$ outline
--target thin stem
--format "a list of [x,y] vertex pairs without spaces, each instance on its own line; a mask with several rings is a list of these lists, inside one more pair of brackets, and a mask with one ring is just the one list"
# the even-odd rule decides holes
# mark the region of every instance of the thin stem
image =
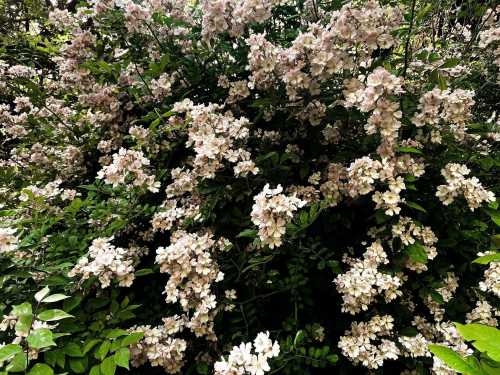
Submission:
[[412,4],[411,13],[411,18],[408,33],[407,39],[405,45],[405,57],[403,73],[403,77],[406,77],[406,74],[408,66],[409,61],[410,45],[411,35],[414,23],[414,16],[416,4],[416,0],[413,0]]

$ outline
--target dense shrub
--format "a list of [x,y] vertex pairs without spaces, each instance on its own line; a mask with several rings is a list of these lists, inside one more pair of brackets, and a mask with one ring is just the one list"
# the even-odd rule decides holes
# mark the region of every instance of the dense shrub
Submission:
[[[32,375],[142,373],[155,374],[407,374],[500,373],[499,353],[494,345],[500,313],[500,280],[498,182],[500,24],[500,9],[494,2],[405,0],[393,1],[243,0],[96,0],[76,2],[1,1],[3,30],[0,49],[0,313],[0,374],[28,372]],[[493,340],[480,339],[477,332],[486,332]]]

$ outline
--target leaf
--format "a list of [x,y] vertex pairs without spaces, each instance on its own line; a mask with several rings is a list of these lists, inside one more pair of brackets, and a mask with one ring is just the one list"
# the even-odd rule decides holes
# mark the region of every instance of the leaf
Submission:
[[72,371],[78,374],[80,374],[85,373],[87,366],[87,362],[88,362],[86,358],[70,358],[69,363],[69,365]]
[[48,364],[53,367],[56,365],[56,352],[54,351],[48,351],[44,353],[44,362]]
[[150,268],[144,268],[146,269],[141,269],[136,271],[135,274],[136,277],[139,277],[147,275],[154,273],[154,271]]
[[445,302],[443,296],[439,293],[433,290],[431,290],[430,293],[431,298],[436,302],[440,304],[443,304]]
[[109,340],[106,340],[105,342],[104,340],[97,350],[94,355],[96,359],[98,359],[102,361],[105,358],[109,351],[110,347],[111,344]]
[[431,344],[427,346],[431,352],[445,363],[449,367],[454,370],[462,374],[469,375],[482,375],[479,371],[470,366],[460,355],[456,353],[451,349],[440,345]]
[[50,289],[46,286],[35,294],[35,300],[39,302],[46,296],[47,296],[50,291]]
[[498,226],[500,226],[500,213],[498,210],[494,210],[489,208],[483,210],[490,216],[490,217],[494,223]]
[[122,336],[128,335],[130,333],[122,329],[113,329],[106,334],[106,338],[116,338]]
[[64,350],[60,349],[62,350],[58,350],[54,351],[56,356],[56,361],[57,365],[61,368],[65,368],[66,358]]
[[67,353],[65,354],[71,357],[83,357],[84,355],[80,347],[77,343],[73,342],[69,342],[71,343],[66,344],[64,348],[64,352]]
[[79,305],[82,299],[82,297],[80,296],[76,296],[67,300],[63,303],[63,307],[64,311],[69,312],[75,308]]
[[472,263],[482,264],[483,265],[488,264],[494,261],[500,261],[500,253],[493,253],[495,254],[491,254],[479,257],[475,259]]
[[254,229],[246,229],[239,233],[236,237],[239,238],[256,238],[257,236],[258,231]]
[[53,333],[47,328],[39,328],[30,333],[30,334],[27,338],[28,345],[32,348],[39,349],[44,348],[50,346],[54,346],[57,344],[53,340]]
[[16,354],[12,360],[6,367],[7,372],[20,372],[25,370],[27,366],[27,358],[26,353],[23,352]]
[[127,369],[129,369],[129,363],[130,353],[128,348],[120,348],[114,355],[114,361],[117,366],[123,367]]
[[403,147],[398,147],[397,150],[399,152],[406,153],[410,153],[422,155],[423,153],[422,151],[414,147],[405,146]]
[[32,314],[32,307],[30,303],[26,302],[25,303],[18,305],[13,306],[13,308],[11,314],[17,316],[15,317],[22,315],[28,315]]
[[423,207],[418,204],[414,202],[408,201],[405,202],[405,203],[407,206],[415,209],[425,213],[427,212]]
[[200,362],[196,364],[196,370],[198,374],[203,375],[208,375],[210,371],[209,367],[206,363]]
[[16,333],[19,334],[28,334],[31,328],[33,318],[32,314],[22,314],[18,316],[18,320],[15,326]]
[[425,249],[422,245],[417,242],[406,247],[405,251],[412,261],[419,263],[426,263],[427,261],[427,254]]
[[99,375],[101,374],[100,370],[100,366],[98,365],[94,365],[91,369],[89,375]]
[[326,359],[331,363],[335,363],[337,362],[339,358],[338,355],[334,354],[331,354],[326,357]]
[[94,346],[98,344],[101,340],[97,339],[92,339],[88,341],[87,340],[83,347],[83,354],[85,354],[89,352]]
[[293,346],[295,347],[303,340],[304,336],[304,332],[301,330],[299,330],[296,334],[295,338],[294,339]]
[[100,368],[102,374],[105,375],[114,375],[116,370],[116,365],[113,357],[108,357],[101,363]]
[[500,372],[500,363],[496,362],[493,361],[487,358],[483,358],[480,363],[481,368],[483,372],[487,375],[498,375]]
[[500,362],[500,330],[493,327],[475,323],[464,325],[455,322],[458,332],[468,341],[472,341],[473,346],[481,352],[486,354],[493,360]]
[[38,363],[34,365],[29,372],[29,375],[53,375],[54,373],[53,369],[49,366],[46,364],[42,363]]
[[499,249],[500,247],[500,234],[496,234],[496,235],[491,236],[492,245],[494,249]]
[[460,59],[456,58],[451,58],[447,60],[439,67],[442,69],[450,68],[454,67],[460,63]]
[[23,351],[20,345],[16,344],[8,344],[0,348],[0,363],[5,361],[13,357],[17,354]]
[[50,310],[46,310],[42,312],[37,316],[39,320],[46,321],[55,321],[68,318],[74,317],[75,316],[69,314],[62,310],[58,309],[52,309]]
[[47,303],[51,303],[60,301],[71,297],[61,294],[55,294],[45,297],[42,301],[42,302]]
[[459,323],[455,323],[457,330],[462,336],[465,340],[469,341],[476,340],[490,340],[500,342],[500,330],[486,325],[475,323],[468,324],[464,325]]
[[123,339],[121,343],[122,346],[129,346],[138,342],[144,337],[144,333],[142,332],[136,332],[132,333]]

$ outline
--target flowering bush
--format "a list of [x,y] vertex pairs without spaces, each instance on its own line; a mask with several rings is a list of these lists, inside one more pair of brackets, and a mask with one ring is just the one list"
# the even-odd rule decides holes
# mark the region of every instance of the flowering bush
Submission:
[[[491,375],[500,371],[497,348],[463,332],[465,322],[492,334],[500,316],[500,213],[498,208],[499,124],[500,8],[492,1],[363,0],[343,1],[295,0],[108,0],[32,2],[3,0],[1,20],[7,27],[0,40],[0,314],[0,374],[28,372],[32,375],[72,374],[111,375],[116,373],[250,375],[277,374],[453,374],[460,371]],[[461,365],[443,360],[443,352],[458,360]]]

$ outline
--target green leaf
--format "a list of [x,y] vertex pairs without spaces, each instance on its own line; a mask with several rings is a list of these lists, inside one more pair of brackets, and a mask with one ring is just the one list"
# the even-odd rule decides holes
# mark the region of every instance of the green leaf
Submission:
[[16,325],[16,333],[27,334],[31,328],[31,324],[33,320],[31,305],[28,301],[21,304],[13,306],[11,314],[18,318]]
[[116,370],[116,364],[113,357],[108,357],[101,363],[100,368],[102,374],[105,375],[114,375]]
[[64,348],[64,350],[65,354],[71,357],[83,357],[84,355],[80,347],[81,346],[74,342],[69,342],[71,343],[66,344]]
[[135,272],[135,276],[138,277],[145,276],[154,273],[154,271],[150,268],[145,268],[143,269],[138,270]]
[[50,346],[54,346],[57,344],[53,340],[53,333],[49,329],[45,328],[39,328],[30,333],[30,334],[27,338],[28,345],[32,348],[39,349],[44,348]]
[[50,310],[46,310],[42,312],[37,316],[39,320],[46,321],[55,321],[68,318],[74,317],[75,316],[69,314],[62,310],[58,309],[52,309]]
[[431,290],[430,293],[431,298],[436,302],[440,304],[443,304],[445,302],[443,296],[439,293],[433,290]]
[[203,362],[200,362],[196,364],[196,370],[199,375],[207,375],[210,373],[210,369],[208,365],[207,364]]
[[304,337],[304,332],[301,330],[299,330],[296,334],[295,338],[294,339],[293,346],[295,347],[299,344],[300,344]]
[[331,354],[326,357],[326,359],[331,363],[335,363],[337,362],[339,358],[338,355],[334,354]]
[[98,365],[94,365],[91,369],[89,375],[99,375],[101,374],[100,370],[100,366]]
[[34,365],[29,372],[29,375],[53,375],[54,373],[53,369],[49,366],[46,364],[42,363],[38,363]]
[[468,341],[472,341],[472,345],[478,350],[483,353],[485,353],[493,360],[500,362],[500,330],[486,325],[475,323],[464,325],[455,322],[458,332]]
[[16,344],[8,344],[0,348],[0,363],[5,361],[13,357],[17,354],[23,351],[20,345]]
[[404,146],[406,147],[398,147],[397,150],[399,152],[406,153],[410,153],[422,155],[423,153],[422,151],[414,147]]
[[441,69],[450,68],[454,67],[460,63],[460,59],[456,58],[451,58],[447,60],[440,66]]
[[69,365],[72,371],[78,374],[80,374],[85,373],[87,366],[88,362],[86,358],[70,358],[69,363]]
[[431,352],[445,363],[449,367],[454,370],[462,374],[469,375],[481,375],[481,373],[477,370],[468,364],[460,355],[456,353],[450,348],[438,345],[431,344],[427,346]]
[[239,233],[236,237],[239,238],[256,238],[257,236],[258,231],[254,229],[246,229]]
[[26,353],[23,352],[16,354],[9,364],[6,367],[7,372],[20,372],[25,370],[27,366],[27,358]]
[[66,356],[64,350],[60,349],[61,350],[55,350],[56,360],[57,365],[61,368],[64,369],[66,361]]
[[412,261],[419,263],[426,263],[427,261],[427,254],[425,249],[422,245],[417,242],[406,247],[405,251]]
[[42,301],[42,302],[47,303],[51,303],[60,301],[71,297],[61,294],[55,294],[45,297]]
[[409,201],[405,201],[405,203],[407,206],[415,209],[425,213],[427,212],[423,207],[418,204],[414,202]]
[[130,333],[125,330],[121,329],[114,329],[106,333],[106,338],[116,338],[122,336],[128,335]]
[[76,297],[72,297],[64,302],[63,305],[63,307],[64,311],[69,312],[78,306],[79,306],[82,299],[82,297],[80,296],[74,296]]
[[114,354],[113,358],[116,365],[124,368],[129,369],[129,363],[130,353],[128,348],[121,348]]
[[136,332],[132,333],[123,339],[121,343],[122,346],[129,346],[135,344],[141,340],[144,336],[144,333],[142,332]]
[[498,226],[500,226],[500,211],[487,208],[488,209],[484,209],[484,210],[490,217],[494,223]]
[[45,287],[35,294],[35,300],[39,302],[46,296],[47,296],[50,291],[50,290],[47,286]]
[[92,339],[90,340],[85,342],[84,346],[83,347],[83,354],[85,354],[89,352],[94,346],[98,344],[101,340],[97,339]]
[[18,320],[15,326],[16,333],[19,334],[28,334],[31,328],[33,318],[32,314],[20,314],[22,315],[18,315]]
[[500,330],[486,325],[475,323],[468,324],[464,325],[459,323],[455,323],[458,332],[462,335],[464,339],[468,341],[477,340],[490,340],[500,342]]
[[483,358],[480,363],[480,366],[483,372],[487,375],[498,375],[500,372],[500,364],[499,362],[495,362],[487,358]]
[[48,352],[44,352],[44,362],[48,364],[53,367],[56,365],[56,355],[55,351],[46,351]]
[[109,351],[111,344],[109,340],[105,340],[107,341],[103,341],[94,355],[96,359],[98,359],[102,361],[105,358]]
[[495,254],[491,254],[479,257],[474,260],[473,263],[481,264],[486,265],[484,264],[488,264],[494,261],[500,261],[500,253],[493,253]]

